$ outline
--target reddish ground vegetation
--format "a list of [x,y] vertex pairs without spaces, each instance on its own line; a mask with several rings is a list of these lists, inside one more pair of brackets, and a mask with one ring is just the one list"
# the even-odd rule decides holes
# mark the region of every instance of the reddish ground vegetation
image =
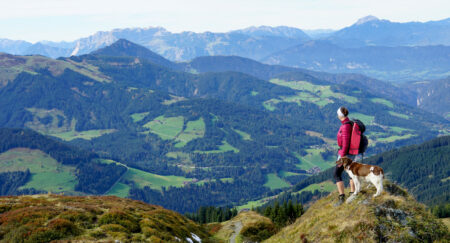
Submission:
[[178,213],[156,206],[137,201],[110,196],[106,197],[98,196],[88,196],[84,197],[53,195],[36,195],[38,196],[0,197],[0,241],[11,242],[42,242],[75,240],[76,241],[102,241],[119,240],[123,242],[142,241],[147,241],[151,240],[165,242],[180,239],[192,238],[191,232],[198,235],[204,242],[208,242],[209,235],[206,230]]

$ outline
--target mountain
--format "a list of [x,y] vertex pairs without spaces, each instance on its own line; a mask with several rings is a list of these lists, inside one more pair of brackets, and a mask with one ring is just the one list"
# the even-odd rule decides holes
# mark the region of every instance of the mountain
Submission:
[[327,81],[332,83],[358,87],[369,92],[413,106],[416,106],[417,94],[408,89],[401,88],[388,82],[382,81],[359,74],[351,73],[348,74],[342,73],[335,74],[285,66],[264,64],[251,59],[235,56],[206,56],[204,57],[198,57],[186,63],[180,63],[180,65],[184,64],[186,70],[203,73],[204,72],[224,72],[229,71],[240,72],[257,77],[261,79],[268,80],[275,78],[279,75],[285,73],[298,73],[300,76],[306,74],[311,76],[317,79]]
[[402,23],[392,22],[388,20],[381,20],[373,16],[366,16],[366,17],[359,19],[355,24],[337,31],[325,39],[330,41],[338,46],[350,48],[366,46],[387,46],[391,47],[400,46],[419,46],[442,45],[450,45],[450,18],[437,21],[419,22],[410,22]]
[[309,30],[303,30],[305,34],[306,34],[312,38],[310,39],[322,39],[330,36],[337,30],[329,29],[313,29]]
[[37,43],[30,46],[21,53],[21,54],[28,55],[37,54],[48,57],[55,58],[62,56],[70,56],[71,51],[67,48],[63,48],[51,46],[40,43]]
[[2,216],[0,222],[0,239],[5,242],[39,242],[62,241],[101,242],[142,242],[146,241],[157,242],[174,242],[178,241],[189,242],[213,242],[208,232],[201,226],[179,214],[161,207],[137,201],[115,197],[94,196],[84,197],[66,196],[49,194],[44,195],[5,197],[0,197],[1,202],[0,211]]
[[369,46],[354,48],[344,48],[327,41],[313,41],[301,44],[270,55],[262,59],[263,63],[281,65],[304,68],[316,71],[320,71],[336,73],[359,73],[379,79],[386,80],[393,82],[408,81],[424,79],[433,79],[442,78],[448,76],[448,67],[450,64],[450,47],[441,45],[437,46],[397,47],[373,46]]
[[[79,181],[87,182],[76,191],[91,194],[110,194],[142,200],[181,212],[193,212],[203,205],[228,206],[263,197],[270,197],[313,174],[333,166],[335,155],[334,138],[339,125],[334,111],[343,104],[351,110],[351,117],[362,119],[366,124],[371,146],[367,152],[373,154],[403,145],[418,143],[448,131],[448,121],[438,116],[371,93],[354,86],[332,83],[301,72],[278,74],[268,80],[237,72],[208,72],[202,73],[177,71],[158,65],[143,58],[128,56],[83,55],[55,60],[39,56],[17,56],[0,54],[2,85],[0,89],[0,127],[29,128],[84,150],[94,152],[100,160],[100,164],[93,162],[84,163],[82,176],[71,179],[70,188]],[[95,173],[91,178],[88,172],[100,167],[112,176],[103,182]],[[123,53],[123,45],[116,45],[110,53]],[[50,192],[37,183],[26,187]],[[73,169],[67,168],[69,175],[73,175]]]
[[410,82],[402,84],[402,88],[406,89],[415,94],[417,98],[416,101],[417,106],[421,108],[441,115],[450,120],[450,99],[448,95],[450,92],[450,77],[444,79],[434,80],[429,80]]
[[450,234],[448,228],[431,214],[422,204],[416,202],[413,196],[409,195],[407,191],[393,184],[385,182],[385,192],[377,198],[371,198],[375,191],[373,186],[368,189],[364,189],[352,202],[344,204],[338,207],[333,206],[338,196],[336,192],[312,204],[305,213],[292,224],[282,229],[275,235],[263,242],[382,242],[444,242],[450,240]]
[[229,32],[232,33],[243,34],[254,37],[273,36],[297,39],[304,41],[310,40],[310,37],[303,31],[301,29],[285,26],[272,27],[268,26],[261,26],[257,27],[254,26],[243,29]]
[[0,52],[4,52],[14,54],[34,54],[48,56],[53,58],[87,54],[104,47],[110,45],[120,39],[125,39],[144,46],[172,61],[182,61],[189,60],[198,56],[213,55],[236,55],[248,57],[256,59],[266,56],[273,52],[285,49],[303,42],[309,40],[309,37],[299,29],[284,26],[276,27],[260,26],[262,27],[255,27],[223,33],[214,33],[210,32],[198,33],[190,32],[172,33],[161,27],[139,28],[115,29],[111,31],[100,31],[90,36],[71,42],[62,42],[58,43],[54,42],[44,41],[34,44],[34,47],[29,48],[33,44],[26,42],[3,40],[0,45]]
[[91,53],[92,55],[107,56],[129,56],[144,59],[158,65],[169,68],[174,69],[179,69],[179,66],[175,63],[172,62],[157,54],[142,46],[136,44],[124,39],[121,39],[108,46],[95,51]]
[[12,54],[22,54],[24,50],[25,50],[31,46],[32,44],[28,42],[19,40],[0,39],[0,52],[4,52]]

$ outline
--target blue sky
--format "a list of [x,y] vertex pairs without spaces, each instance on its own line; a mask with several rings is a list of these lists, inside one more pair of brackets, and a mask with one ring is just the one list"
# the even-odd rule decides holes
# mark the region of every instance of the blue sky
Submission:
[[207,31],[222,32],[252,26],[268,25],[273,26],[283,25],[297,27],[303,29],[338,29],[352,24],[362,17],[371,15],[397,22],[422,21],[438,20],[450,17],[450,0],[429,0],[425,1],[409,0],[302,0],[229,0],[220,1],[212,0],[166,0],[162,1],[146,0],[16,0],[0,0],[0,38],[19,39],[35,42],[41,40],[62,41],[72,41],[81,37],[86,37],[98,31],[120,28],[160,26],[173,32],[188,31],[202,32]]

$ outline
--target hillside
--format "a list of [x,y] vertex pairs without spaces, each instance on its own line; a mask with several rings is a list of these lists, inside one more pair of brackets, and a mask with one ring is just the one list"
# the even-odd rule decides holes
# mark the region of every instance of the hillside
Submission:
[[414,93],[417,98],[416,101],[417,106],[419,107],[441,115],[450,120],[450,99],[448,95],[450,91],[450,76],[444,79],[434,80],[427,80],[411,82],[402,84],[402,88],[409,90]]
[[[354,86],[331,83],[301,72],[280,74],[268,80],[237,72],[223,72],[189,73],[166,68],[144,58],[130,56],[149,52],[124,41],[105,50],[120,56],[88,55],[55,60],[39,56],[22,56],[2,55],[0,72],[4,78],[3,85],[0,89],[0,106],[4,108],[0,114],[0,127],[28,128],[97,155],[97,160],[84,163],[83,170],[76,170],[72,167],[61,167],[63,183],[58,186],[34,182],[24,187],[44,191],[67,191],[94,194],[110,194],[142,200],[184,213],[196,211],[200,206],[211,205],[224,206],[241,204],[247,201],[272,196],[313,174],[333,166],[335,150],[334,138],[339,126],[335,112],[340,105],[347,106],[351,111],[351,117],[362,119],[366,123],[371,140],[370,154],[407,144],[418,143],[447,132],[449,122],[443,118],[373,94]],[[32,157],[45,158],[45,151],[35,151],[30,146],[7,152],[4,156],[18,158],[34,164]],[[97,175],[89,176],[89,170],[100,171],[100,167],[110,168],[108,180],[99,180]],[[56,158],[46,160],[45,169],[62,162]],[[35,166],[31,174],[52,172]],[[88,182],[85,186],[73,188],[79,181]],[[80,176],[74,175],[74,171],[80,171]]]
[[342,47],[325,40],[315,40],[292,47],[286,49],[282,51],[276,52],[260,60],[268,64],[275,64],[303,68],[318,71],[337,73],[360,73],[375,78],[392,82],[410,81],[422,79],[435,79],[447,77],[449,75],[448,68],[450,61],[448,54],[450,51],[450,47],[441,45],[431,46],[400,46],[390,47],[382,46]]
[[344,204],[336,208],[332,205],[337,201],[337,192],[317,201],[294,223],[286,227],[265,242],[389,242],[446,242],[450,240],[450,234],[448,228],[441,222],[429,213],[423,205],[418,203],[403,189],[393,184],[385,182],[385,193],[372,200],[372,196],[375,192],[373,185],[368,189],[363,189],[360,195],[349,204]]
[[410,105],[411,106],[416,106],[418,97],[416,93],[412,91],[385,81],[379,80],[359,74],[353,73],[330,73],[314,71],[308,69],[276,65],[265,64],[254,60],[237,56],[207,56],[203,57],[198,57],[188,62],[179,64],[185,66],[185,70],[189,70],[200,73],[207,72],[225,72],[230,71],[243,73],[265,80],[269,80],[276,77],[281,74],[290,72],[309,75],[319,80],[323,80],[332,83],[342,85],[353,86],[377,95],[386,98]]
[[[430,206],[445,204],[449,202],[450,182],[448,179],[450,151],[450,136],[445,136],[436,138],[421,144],[403,147],[389,151],[364,159],[364,163],[378,165],[384,169],[386,177],[398,184],[406,188],[419,202],[424,203]],[[284,197],[298,197],[299,192],[311,188],[320,189],[316,185],[330,183],[333,177],[333,169],[330,169],[310,177],[295,185]],[[332,186],[330,191],[334,190],[335,186]],[[299,201],[305,203],[304,199]]]
[[64,242],[112,242],[116,241],[125,242],[210,242],[208,233],[202,227],[181,215],[158,206],[146,204],[142,202],[114,197],[81,197],[54,195],[43,195],[26,196],[14,197],[0,197],[0,242],[49,242],[55,240],[60,240]]
[[373,16],[366,16],[366,17],[359,19],[355,24],[337,31],[330,36],[325,38],[342,47],[380,46],[415,46],[438,45],[450,45],[450,18],[436,21],[420,22],[407,22],[403,23],[393,22],[383,19],[379,19]]

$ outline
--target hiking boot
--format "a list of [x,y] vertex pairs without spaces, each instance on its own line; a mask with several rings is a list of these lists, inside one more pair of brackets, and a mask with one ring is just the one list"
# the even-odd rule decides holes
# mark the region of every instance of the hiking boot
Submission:
[[349,203],[354,200],[356,196],[355,196],[353,192],[351,192],[350,191],[349,196],[346,201],[346,203]]
[[339,200],[335,205],[334,203],[334,207],[338,207],[339,206],[345,202],[345,194],[341,194],[340,196],[339,194]]

